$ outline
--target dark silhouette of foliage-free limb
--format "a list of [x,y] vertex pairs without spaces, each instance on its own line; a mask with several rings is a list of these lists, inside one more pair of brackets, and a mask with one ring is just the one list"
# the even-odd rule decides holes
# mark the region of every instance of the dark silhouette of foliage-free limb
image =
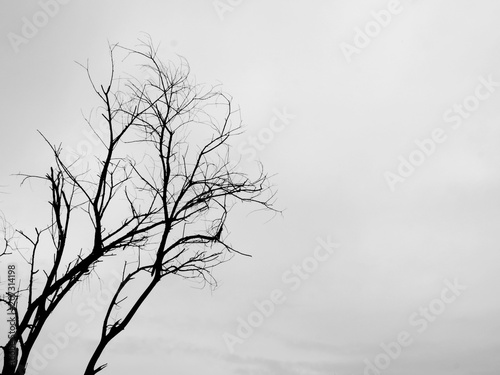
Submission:
[[[102,103],[97,112],[106,124],[106,132],[99,132],[91,117],[87,121],[101,145],[93,151],[94,159],[71,163],[64,162],[64,148],[52,144],[45,138],[54,155],[54,164],[44,176],[22,175],[26,179],[37,179],[46,182],[50,193],[51,222],[47,226],[32,233],[17,232],[19,239],[29,244],[29,251],[20,249],[10,241],[3,254],[21,253],[29,267],[29,278],[18,292],[23,308],[18,311],[17,334],[13,344],[20,349],[15,369],[4,366],[3,375],[21,375],[28,364],[30,353],[49,316],[56,313],[60,303],[76,285],[92,275],[98,276],[103,262],[118,267],[122,277],[102,317],[102,328],[83,375],[94,375],[107,367],[100,360],[108,344],[126,328],[156,286],[169,274],[194,279],[216,286],[211,270],[235,254],[247,255],[234,248],[227,240],[227,223],[234,204],[246,203],[274,212],[274,192],[262,167],[253,177],[236,169],[229,152],[232,138],[241,132],[238,112],[233,107],[232,98],[219,89],[196,84],[191,77],[188,63],[183,58],[178,65],[161,62],[152,43],[148,40],[134,50],[115,45],[110,48],[111,70],[109,81],[101,86],[93,80],[88,63],[84,66],[94,92]],[[115,65],[117,53],[125,53],[127,61],[134,60],[141,71],[136,75],[118,78]],[[89,242],[75,249],[71,235],[87,227]],[[42,247],[44,260],[50,251],[53,260],[49,268],[41,265]]]

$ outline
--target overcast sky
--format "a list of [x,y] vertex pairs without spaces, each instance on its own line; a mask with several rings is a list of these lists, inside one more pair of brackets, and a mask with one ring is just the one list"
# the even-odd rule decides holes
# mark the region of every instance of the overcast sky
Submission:
[[[103,374],[145,373],[224,375],[234,374],[321,375],[382,374],[392,375],[497,375],[500,370],[500,302],[496,292],[500,283],[500,146],[500,55],[499,2],[494,0],[309,1],[297,0],[82,1],[6,1],[0,3],[0,88],[1,92],[0,185],[4,185],[0,208],[10,221],[26,230],[43,225],[48,206],[45,186],[32,183],[21,188],[14,172],[45,173],[51,162],[49,149],[36,130],[40,130],[54,142],[75,149],[85,140],[83,113],[88,114],[96,102],[84,71],[75,63],[89,61],[97,79],[105,80],[109,71],[108,42],[134,46],[145,31],[160,45],[161,56],[176,61],[176,54],[186,57],[198,82],[219,83],[235,100],[247,130],[235,146],[245,162],[255,155],[266,167],[279,191],[277,205],[285,210],[283,217],[258,214],[240,216],[231,229],[232,244],[254,257],[237,257],[214,271],[220,285],[214,292],[173,276],[156,291],[124,333],[119,336],[101,358],[110,364]],[[88,301],[100,292],[83,287],[76,291],[43,333],[37,349],[39,374],[81,374],[97,337],[99,305],[91,308]],[[63,331],[69,322],[77,333],[50,360],[43,353],[53,334]],[[260,147],[250,145],[256,137]]]

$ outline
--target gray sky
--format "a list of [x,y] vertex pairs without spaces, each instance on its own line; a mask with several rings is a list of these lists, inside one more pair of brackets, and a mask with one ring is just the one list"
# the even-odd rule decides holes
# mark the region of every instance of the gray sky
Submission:
[[[499,301],[494,292],[499,284],[500,166],[499,138],[500,64],[498,16],[500,3],[492,0],[315,1],[116,1],[68,0],[55,3],[49,1],[1,2],[0,79],[2,118],[0,185],[6,185],[0,208],[10,220],[26,229],[42,225],[47,214],[47,194],[39,184],[18,187],[19,180],[9,175],[18,172],[46,173],[51,154],[36,130],[74,150],[85,140],[82,112],[88,114],[96,103],[83,70],[74,63],[88,60],[98,80],[104,80],[109,70],[108,41],[133,46],[144,31],[151,35],[165,59],[176,59],[176,53],[186,57],[198,82],[221,83],[239,107],[247,132],[234,144],[244,160],[255,154],[266,166],[279,190],[277,206],[286,209],[282,218],[258,214],[240,215],[231,230],[232,243],[254,257],[237,257],[214,272],[221,286],[213,292],[177,278],[168,279],[147,303],[127,330],[109,347],[102,359],[110,364],[103,374],[145,373],[202,374],[267,374],[338,375],[364,374],[497,375],[499,370]],[[99,328],[99,304],[92,308],[87,300],[101,295],[95,289],[80,288],[51,322],[37,346],[40,374],[81,373]],[[52,335],[63,332],[69,322],[77,333],[50,359],[46,359]],[[245,339],[241,321],[257,325]],[[249,137],[257,137],[262,149],[251,148]],[[267,317],[259,312],[258,305],[267,306]],[[34,32],[26,22],[40,25]]]

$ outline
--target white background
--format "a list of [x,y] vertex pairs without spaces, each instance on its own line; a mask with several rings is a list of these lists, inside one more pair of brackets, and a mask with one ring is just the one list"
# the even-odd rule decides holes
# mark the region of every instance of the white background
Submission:
[[[152,296],[126,331],[117,338],[101,359],[110,365],[102,374],[156,373],[169,374],[363,374],[366,364],[382,352],[380,344],[395,341],[403,330],[414,339],[382,373],[402,375],[497,375],[500,368],[499,302],[500,148],[499,110],[500,90],[494,91],[454,130],[442,115],[474,94],[482,78],[500,82],[499,1],[402,0],[387,26],[380,28],[369,44],[347,59],[341,48],[343,42],[355,46],[356,28],[363,30],[377,12],[388,8],[388,1],[233,1],[229,11],[217,11],[212,1],[119,1],[73,0],[64,5],[25,43],[14,46],[11,33],[21,36],[23,24],[43,8],[35,1],[3,1],[0,5],[0,87],[1,93],[0,184],[4,186],[0,207],[10,222],[27,231],[48,221],[47,186],[34,183],[20,187],[16,172],[45,174],[51,162],[50,150],[36,131],[40,130],[52,141],[75,149],[84,138],[84,117],[97,103],[84,71],[75,63],[89,60],[97,81],[104,82],[109,71],[108,41],[134,47],[144,31],[150,34],[164,58],[176,61],[176,54],[186,57],[198,82],[221,83],[239,107],[247,133],[234,145],[241,148],[249,136],[260,136],[277,111],[285,110],[295,117],[257,152],[279,190],[277,205],[285,210],[283,217],[257,214],[239,217],[231,229],[232,244],[254,257],[237,257],[214,272],[221,285],[214,292],[172,277]],[[51,332],[60,332],[68,321],[75,321],[82,330],[40,373],[56,375],[81,373],[97,340],[98,318],[88,323],[77,312],[78,304],[97,293],[82,286],[50,321],[36,349],[42,352]],[[267,299],[275,288],[282,290],[287,300],[231,354],[222,335],[236,332],[239,317],[245,318],[256,309],[254,302]],[[443,128],[447,138],[392,192],[383,174],[397,172],[400,154],[406,160],[416,148],[415,141],[429,138],[435,128]],[[295,292],[281,279],[284,273],[313,253],[319,238],[330,238],[341,245]],[[408,318],[432,302],[446,286],[445,280],[456,280],[467,288],[421,334]]]

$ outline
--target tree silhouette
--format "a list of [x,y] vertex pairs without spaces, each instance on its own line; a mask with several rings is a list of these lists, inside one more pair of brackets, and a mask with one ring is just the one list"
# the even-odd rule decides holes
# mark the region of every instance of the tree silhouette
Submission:
[[[6,261],[15,253],[21,254],[29,266],[29,279],[20,280],[10,298],[2,297],[1,301],[15,313],[15,334],[4,347],[4,363],[2,375],[21,375],[25,373],[33,347],[48,319],[75,286],[100,270],[103,264],[119,265],[121,279],[103,315],[102,328],[83,375],[94,375],[108,365],[98,363],[106,347],[128,324],[160,281],[168,275],[192,278],[215,285],[211,270],[237,253],[243,254],[228,244],[226,222],[232,207],[239,203],[250,203],[274,212],[274,191],[261,167],[255,178],[239,171],[230,160],[230,139],[241,132],[240,121],[233,120],[237,114],[232,105],[232,98],[215,87],[206,87],[193,82],[187,62],[181,58],[179,64],[163,63],[150,39],[132,49],[118,45],[110,46],[111,66],[110,78],[106,85],[97,85],[91,75],[88,63],[84,67],[94,92],[101,102],[98,112],[106,123],[106,134],[99,133],[89,118],[88,123],[101,144],[102,153],[96,153],[83,170],[76,169],[77,163],[67,163],[63,157],[64,148],[51,144],[43,134],[54,155],[54,163],[45,175],[22,175],[23,182],[29,179],[42,180],[49,186],[51,222],[41,229],[35,228],[32,235],[19,230],[13,236],[5,236],[5,248],[0,251],[0,259]],[[146,78],[116,78],[115,57],[118,52],[124,53],[127,59],[137,59],[137,65]],[[71,237],[84,222],[90,228],[88,245],[76,249]],[[48,267],[39,259],[47,259],[47,253],[54,258]],[[29,247],[21,249],[18,241],[25,241]]]

